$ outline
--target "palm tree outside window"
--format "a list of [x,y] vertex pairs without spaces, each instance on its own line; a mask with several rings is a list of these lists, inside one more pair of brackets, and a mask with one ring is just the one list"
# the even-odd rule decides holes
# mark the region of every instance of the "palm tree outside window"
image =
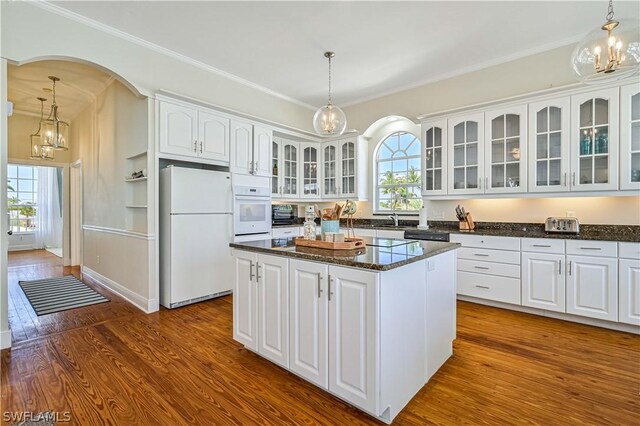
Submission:
[[421,171],[420,164],[421,142],[416,136],[408,132],[397,132],[390,135],[380,142],[376,150],[376,183],[375,187],[376,205],[376,211],[382,213],[397,211],[417,212],[422,206],[421,189]]

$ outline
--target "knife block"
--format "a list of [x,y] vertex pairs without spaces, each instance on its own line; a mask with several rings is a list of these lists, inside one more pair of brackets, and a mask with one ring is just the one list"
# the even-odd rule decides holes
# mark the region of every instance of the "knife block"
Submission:
[[475,230],[475,223],[470,213],[466,213],[464,221],[459,221],[459,230],[464,231],[471,231]]

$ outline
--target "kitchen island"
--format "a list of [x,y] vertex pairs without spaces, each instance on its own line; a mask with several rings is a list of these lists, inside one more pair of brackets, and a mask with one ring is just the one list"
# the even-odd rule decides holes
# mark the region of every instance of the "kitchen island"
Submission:
[[295,246],[292,238],[230,243],[234,254],[233,338],[249,349],[388,424],[451,355],[456,325],[456,250],[460,244],[442,242],[365,238],[366,248],[350,251],[329,251]]

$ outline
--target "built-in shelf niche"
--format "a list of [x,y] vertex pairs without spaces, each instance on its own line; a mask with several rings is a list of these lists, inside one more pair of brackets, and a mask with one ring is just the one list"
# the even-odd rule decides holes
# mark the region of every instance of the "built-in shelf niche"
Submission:
[[148,200],[148,177],[134,178],[129,177],[132,173],[147,169],[148,163],[147,153],[143,152],[132,155],[126,158],[126,171],[128,176],[124,177],[126,197],[125,204],[125,222],[126,230],[146,234],[148,231],[148,214],[147,210]]

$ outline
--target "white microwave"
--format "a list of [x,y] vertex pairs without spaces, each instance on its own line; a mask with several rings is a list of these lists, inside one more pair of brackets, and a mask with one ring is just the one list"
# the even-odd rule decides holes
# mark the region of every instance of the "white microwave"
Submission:
[[235,235],[263,234],[271,232],[271,193],[270,188],[266,187],[240,186],[234,186],[234,231]]

